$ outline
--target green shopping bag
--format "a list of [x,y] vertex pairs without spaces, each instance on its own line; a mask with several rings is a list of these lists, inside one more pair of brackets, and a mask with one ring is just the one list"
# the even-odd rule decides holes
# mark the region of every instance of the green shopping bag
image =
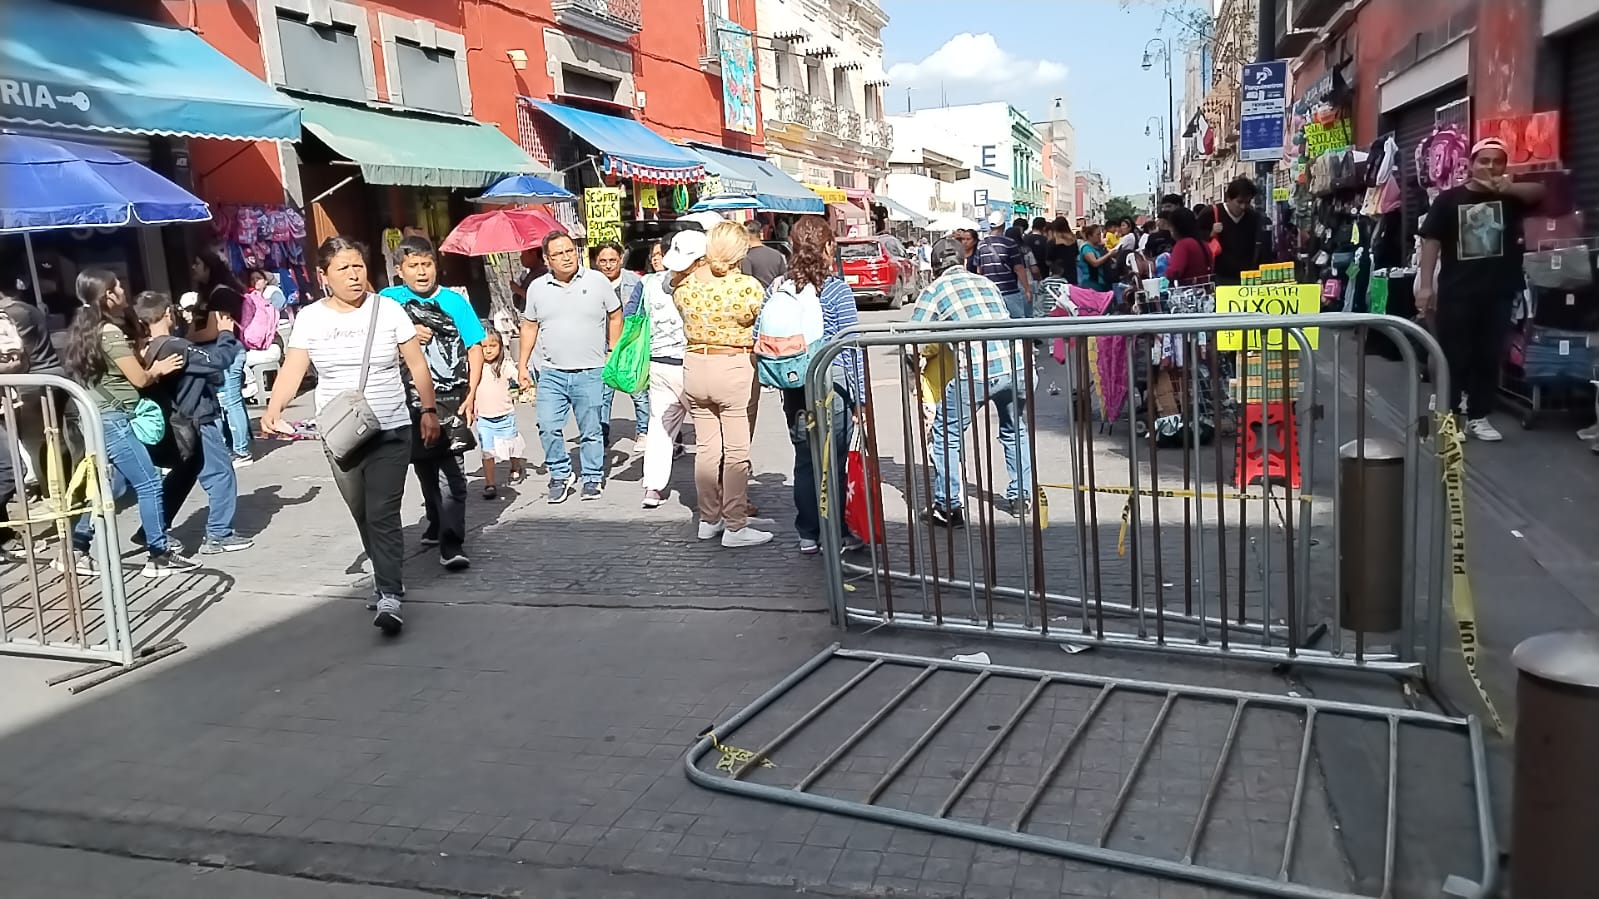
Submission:
[[650,324],[647,310],[641,302],[639,311],[625,317],[621,334],[612,349],[602,372],[603,382],[617,391],[629,394],[638,393],[648,389],[651,342]]

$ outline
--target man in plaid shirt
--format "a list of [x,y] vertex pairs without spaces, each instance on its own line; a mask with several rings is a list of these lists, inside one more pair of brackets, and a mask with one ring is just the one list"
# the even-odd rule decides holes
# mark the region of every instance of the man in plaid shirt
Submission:
[[[959,345],[957,373],[945,386],[931,430],[930,454],[933,468],[933,505],[926,517],[935,524],[957,528],[964,525],[961,454],[964,436],[972,422],[975,396],[977,407],[992,401],[998,414],[1000,438],[1010,479],[1006,492],[1011,514],[1020,516],[1026,508],[1033,490],[1029,445],[1022,411],[1026,398],[1028,372],[1023,364],[1020,342],[1009,340],[986,340]],[[912,322],[1011,322],[1004,297],[992,281],[962,266],[960,245],[948,237],[935,243],[931,253],[936,279],[921,294],[911,314]]]

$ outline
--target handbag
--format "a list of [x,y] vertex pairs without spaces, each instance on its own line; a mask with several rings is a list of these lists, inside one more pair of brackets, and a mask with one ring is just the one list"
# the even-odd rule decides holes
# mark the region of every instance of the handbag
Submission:
[[374,294],[368,294],[366,301],[371,307],[368,332],[363,350],[359,383],[355,390],[342,392],[331,399],[318,413],[317,425],[327,451],[337,463],[346,463],[371,442],[381,430],[381,424],[364,395],[378,316],[378,308],[383,299]]
[[[849,532],[871,544],[886,545],[886,538],[881,481],[875,460],[867,457],[861,445],[861,436],[858,430],[852,439],[846,462],[844,522]],[[872,501],[868,503],[868,490],[872,490]]]
[[625,317],[621,333],[606,362],[602,372],[603,383],[617,391],[629,394],[635,394],[648,389],[651,345],[651,331],[647,301],[641,301],[636,312]]

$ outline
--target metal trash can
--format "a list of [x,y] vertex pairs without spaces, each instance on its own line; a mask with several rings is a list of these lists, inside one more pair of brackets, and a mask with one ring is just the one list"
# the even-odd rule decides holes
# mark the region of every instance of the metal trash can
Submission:
[[1512,659],[1518,671],[1511,847],[1511,896],[1515,899],[1591,899],[1596,893],[1596,859],[1599,855],[1599,631],[1554,632],[1528,638],[1515,648]]
[[1339,598],[1342,626],[1359,632],[1382,633],[1400,630],[1403,618],[1404,594],[1403,551],[1405,447],[1392,441],[1366,438],[1363,457],[1357,440],[1344,444],[1339,451],[1340,482],[1337,500],[1341,515],[1339,524],[1341,592]]

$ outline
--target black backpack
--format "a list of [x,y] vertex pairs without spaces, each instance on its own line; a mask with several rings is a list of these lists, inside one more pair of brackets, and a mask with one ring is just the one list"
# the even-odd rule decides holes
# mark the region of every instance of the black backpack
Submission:
[[[142,391],[142,395],[152,400],[162,411],[166,426],[161,440],[148,448],[152,462],[162,469],[174,469],[195,459],[200,450],[198,423],[191,417],[177,409],[175,401],[178,381],[183,375],[179,373]],[[148,361],[153,361],[161,357],[161,351],[173,338],[164,335],[152,342],[146,353]]]

